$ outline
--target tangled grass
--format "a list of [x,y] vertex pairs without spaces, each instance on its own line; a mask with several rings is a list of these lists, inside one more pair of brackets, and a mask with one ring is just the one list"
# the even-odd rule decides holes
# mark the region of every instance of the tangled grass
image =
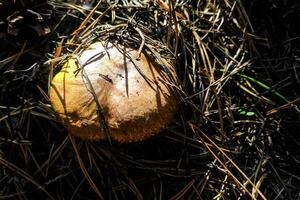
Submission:
[[[20,30],[20,36],[13,37],[4,34],[0,44],[0,132],[0,199],[34,199],[38,197],[45,199],[245,199],[296,199],[299,192],[299,137],[296,133],[299,128],[299,93],[297,89],[299,79],[297,49],[292,43],[297,37],[288,37],[294,31],[291,16],[296,15],[300,4],[281,5],[295,10],[289,12],[282,10],[290,29],[286,29],[286,38],[276,38],[272,30],[281,31],[281,25],[264,16],[274,15],[273,11],[264,12],[263,8],[268,8],[270,1],[255,1],[251,3],[238,0],[174,1],[161,1],[123,0],[117,1],[103,0],[95,3],[91,9],[84,9],[82,6],[57,0],[37,5],[31,9],[40,14],[53,30],[48,35],[41,37],[29,37]],[[77,54],[82,48],[97,40],[119,42],[145,52],[163,67],[166,59],[173,62],[176,67],[181,84],[171,86],[179,93],[181,100],[181,107],[173,123],[159,135],[147,141],[128,144],[122,144],[103,142],[86,142],[70,136],[57,120],[49,102],[47,94],[50,80],[68,57]],[[279,4],[274,1],[273,6]],[[252,10],[258,10],[257,14]]]

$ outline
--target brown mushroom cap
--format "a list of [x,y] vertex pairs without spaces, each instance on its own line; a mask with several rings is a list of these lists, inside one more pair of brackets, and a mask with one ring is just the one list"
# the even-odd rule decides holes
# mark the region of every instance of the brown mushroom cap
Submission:
[[[137,60],[138,52],[132,49],[126,49],[122,46],[118,45],[117,47],[110,43],[104,48],[100,42],[97,42],[85,49],[78,58],[70,58],[59,73],[54,78],[51,83],[50,94],[51,103],[54,109],[57,113],[70,133],[84,139],[97,140],[110,138],[119,142],[131,142],[143,140],[157,133],[171,121],[177,106],[177,100],[176,96],[167,83],[166,73],[159,68],[153,65],[142,52]],[[169,64],[168,67],[171,75],[175,77],[174,69]]]

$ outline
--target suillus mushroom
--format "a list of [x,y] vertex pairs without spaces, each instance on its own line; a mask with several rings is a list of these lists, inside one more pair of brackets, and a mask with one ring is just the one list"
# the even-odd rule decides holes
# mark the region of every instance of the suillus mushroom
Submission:
[[170,76],[176,81],[175,69],[170,65],[166,65],[167,71],[156,65],[145,54],[131,48],[126,48],[121,45],[109,43],[103,46],[101,42],[96,42],[86,48],[77,57],[69,58],[62,68],[60,72],[56,74],[52,81],[49,93],[52,106],[65,126],[71,134],[87,140],[94,140],[111,139],[123,143],[139,141],[146,139],[156,134],[170,123],[177,109],[178,101],[175,93],[169,85]]

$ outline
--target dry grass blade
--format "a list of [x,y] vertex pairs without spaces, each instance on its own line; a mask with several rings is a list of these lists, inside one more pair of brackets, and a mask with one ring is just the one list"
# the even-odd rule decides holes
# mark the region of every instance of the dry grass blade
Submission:
[[68,143],[69,141],[69,137],[67,136],[62,142],[54,151],[53,153],[51,148],[51,150],[49,154],[49,156],[47,160],[41,165],[41,169],[43,169],[44,170],[46,175],[48,174],[49,170],[49,168],[50,170],[52,165],[53,167],[54,162],[61,156],[62,152]]
[[90,176],[81,158],[79,150],[74,137],[71,135],[69,135],[69,138],[71,142],[75,152],[77,159],[79,165],[86,179],[89,183],[90,185],[97,195],[99,199],[104,199],[103,195],[101,193]]
[[[267,199],[262,193],[259,189],[249,178],[237,165],[231,158],[227,156],[227,154],[220,149],[217,144],[212,141],[208,136],[199,129],[193,125],[191,123],[190,125],[194,132],[200,133],[202,135],[198,138],[203,142],[200,143],[204,144],[206,144],[205,143],[201,136],[202,136],[210,142],[213,146],[215,148],[229,161],[250,184],[253,188],[259,195],[262,199],[267,200]],[[225,169],[227,169],[227,173],[229,173],[232,178],[242,187],[244,191],[248,193],[248,194],[252,199],[256,199],[256,197],[252,195],[252,193],[238,180],[226,166],[223,161],[222,162],[219,158],[212,150],[209,146],[205,145],[205,146],[208,150]]]
[[253,195],[256,199],[258,195],[258,193],[256,189],[257,187],[259,189],[265,179],[267,175],[266,173],[262,175],[259,179],[256,184],[256,188],[253,188],[252,191],[252,197]]
[[55,198],[49,194],[47,190],[37,182],[34,179],[34,178],[18,167],[12,163],[11,163],[3,158],[1,156],[0,158],[0,164],[6,167],[14,172],[15,172],[23,178],[37,187],[37,189],[43,191],[50,199],[54,200]]
[[185,194],[192,188],[195,182],[195,181],[193,178],[184,188],[175,195],[169,199],[172,200],[178,200],[182,199]]
[[97,4],[87,16],[77,29],[71,34],[73,36],[70,41],[70,43],[73,43],[74,40],[77,35],[84,29],[85,29],[86,24],[87,24],[94,14],[96,10],[101,3],[103,1],[99,0]]
[[267,115],[271,115],[275,114],[281,110],[285,109],[296,106],[294,104],[298,102],[299,100],[300,102],[300,97],[297,98],[283,105],[276,108],[270,109],[272,110],[267,111]]

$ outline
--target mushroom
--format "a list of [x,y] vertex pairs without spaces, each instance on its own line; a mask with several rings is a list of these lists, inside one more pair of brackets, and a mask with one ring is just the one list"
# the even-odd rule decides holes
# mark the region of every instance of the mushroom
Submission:
[[94,140],[111,139],[123,143],[139,141],[146,139],[156,134],[170,123],[177,109],[178,99],[170,86],[170,78],[176,80],[175,69],[169,64],[166,65],[167,70],[163,70],[161,66],[157,66],[144,54],[136,50],[119,45],[109,43],[104,47],[101,42],[96,42],[91,45],[82,51],[80,55],[74,58],[69,58],[61,70],[52,80],[49,93],[52,106],[65,126],[71,134],[87,140]]

